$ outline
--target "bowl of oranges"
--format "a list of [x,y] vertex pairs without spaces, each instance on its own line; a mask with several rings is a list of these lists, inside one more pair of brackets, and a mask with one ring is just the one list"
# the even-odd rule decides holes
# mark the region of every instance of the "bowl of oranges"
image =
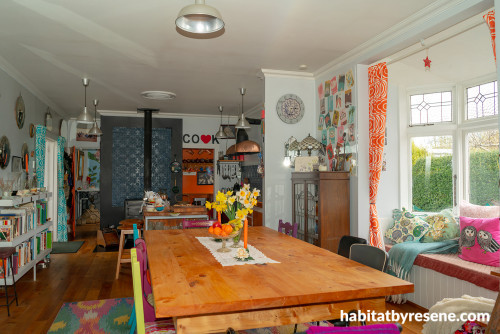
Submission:
[[[228,239],[233,239],[237,245],[242,230],[240,224],[235,223],[231,221],[231,222],[223,224],[219,222],[214,222],[211,227],[208,228],[208,232],[216,239],[222,239],[222,247],[216,250],[219,252],[228,252],[231,250],[225,246]],[[238,239],[238,241],[235,240]]]

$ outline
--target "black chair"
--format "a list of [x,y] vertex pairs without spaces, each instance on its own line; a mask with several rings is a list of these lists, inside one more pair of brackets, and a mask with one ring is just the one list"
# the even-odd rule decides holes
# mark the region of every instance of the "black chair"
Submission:
[[340,240],[338,248],[338,255],[340,255],[344,257],[349,258],[350,251],[351,245],[356,244],[367,244],[367,240],[365,239],[353,236],[343,236]]
[[[366,240],[361,239],[365,241],[365,244],[355,243],[350,246],[349,259],[365,265],[377,270],[385,271],[388,261],[388,253],[382,249],[366,244]],[[336,327],[347,327],[350,325],[349,321],[344,321],[340,319],[334,319],[332,320],[327,320],[331,323]],[[363,320],[360,325],[365,326],[366,324]],[[348,312],[358,313],[354,310]],[[354,237],[348,237],[351,238],[356,238]],[[340,243],[339,248],[340,250]]]
[[385,250],[369,245],[353,244],[350,250],[350,254],[349,258],[354,261],[368,266],[376,270],[385,271],[387,265],[388,259],[388,254]]

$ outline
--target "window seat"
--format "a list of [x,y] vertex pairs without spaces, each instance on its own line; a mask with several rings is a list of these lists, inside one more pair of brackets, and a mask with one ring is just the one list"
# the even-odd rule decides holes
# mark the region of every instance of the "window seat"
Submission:
[[[444,275],[457,278],[457,279],[469,282],[492,291],[498,292],[500,283],[498,278],[490,274],[492,270],[499,269],[496,267],[484,265],[462,260],[458,256],[458,254],[419,254],[415,260],[414,265],[432,270],[440,273]],[[393,245],[386,245],[386,249],[388,252]]]

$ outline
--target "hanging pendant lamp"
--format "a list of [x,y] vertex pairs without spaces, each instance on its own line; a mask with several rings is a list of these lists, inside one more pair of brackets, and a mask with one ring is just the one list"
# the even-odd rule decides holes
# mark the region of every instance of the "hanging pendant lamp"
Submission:
[[240,88],[240,93],[242,97],[241,111],[241,115],[237,122],[235,126],[236,129],[246,129],[250,128],[250,125],[246,119],[244,115],[243,98],[246,92],[246,88]]
[[218,132],[216,133],[215,138],[220,139],[225,139],[226,137],[226,135],[223,128],[222,123],[222,118],[223,106],[220,106],[218,107],[221,115],[221,120]]
[[103,133],[99,127],[98,128],[97,119],[97,115],[96,117],[97,110],[97,106],[99,101],[98,99],[94,99],[93,102],[95,110],[94,119],[94,123],[93,127],[89,130],[89,134],[92,135],[94,135],[101,136]]
[[79,116],[78,115],[77,122],[84,123],[92,123],[94,122],[93,118],[89,112],[88,112],[86,104],[86,91],[87,87],[89,84],[89,79],[87,78],[83,78],[82,81],[84,86],[85,92],[85,98],[84,107],[82,112]]
[[181,9],[175,22],[176,26],[180,29],[187,32],[197,34],[205,34],[217,32],[224,27],[224,22],[220,13],[216,8],[205,4],[205,0],[195,0],[195,4],[189,5]]

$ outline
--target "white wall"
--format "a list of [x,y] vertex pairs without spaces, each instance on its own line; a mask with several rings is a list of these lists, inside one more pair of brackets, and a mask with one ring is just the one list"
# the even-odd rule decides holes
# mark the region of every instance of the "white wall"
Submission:
[[[0,70],[0,113],[1,117],[0,128],[0,136],[6,136],[9,140],[11,152],[11,156],[21,157],[21,149],[24,143],[28,144],[29,156],[29,169],[30,175],[33,171],[33,165],[34,157],[31,157],[31,153],[35,148],[35,140],[29,136],[29,132],[30,124],[45,124],[45,115],[47,111],[47,105],[42,102],[18,82],[2,70]],[[25,119],[23,128],[19,129],[16,122],[15,111],[16,100],[21,93],[25,106]],[[47,133],[47,137],[57,139],[61,117],[51,109],[53,120],[53,130]],[[13,179],[14,175],[11,173],[12,163],[11,159],[6,169],[0,169],[0,177],[5,180],[9,179]],[[24,188],[24,182],[21,186]]]
[[[286,73],[278,74],[264,72],[265,78],[265,132],[264,149],[265,175],[264,186],[265,192],[264,199],[265,216],[264,225],[277,230],[279,219],[286,221],[292,221],[291,174],[292,169],[283,165],[284,153],[284,143],[293,135],[297,140],[301,140],[309,134],[313,136],[316,132],[316,126],[317,116],[315,110],[315,83],[312,77],[288,75]],[[286,94],[296,94],[301,98],[305,106],[305,116],[296,124],[286,124],[279,119],[276,112],[276,104],[280,97]]]

